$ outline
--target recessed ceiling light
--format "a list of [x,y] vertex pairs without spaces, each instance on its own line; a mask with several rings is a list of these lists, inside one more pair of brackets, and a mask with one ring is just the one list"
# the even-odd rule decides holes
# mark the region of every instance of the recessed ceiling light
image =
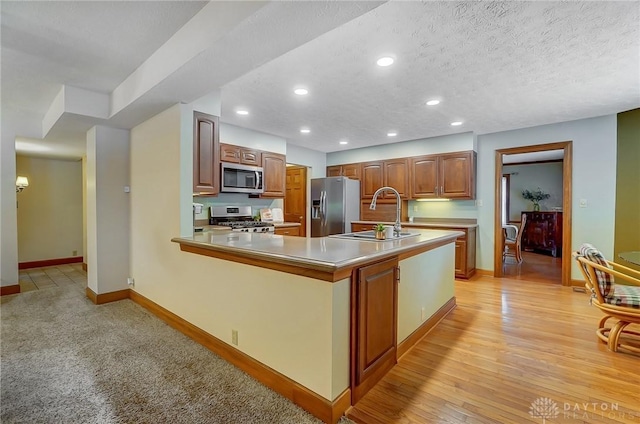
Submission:
[[246,110],[238,110],[235,112],[239,115],[247,115],[250,113]]
[[460,121],[454,121],[453,123],[452,121],[450,125],[453,126],[458,126],[462,125],[462,122]]
[[340,141],[339,144],[344,145],[348,144],[348,141]]
[[294,90],[294,93],[298,95],[304,95],[308,94],[308,90],[304,88],[298,88]]
[[299,130],[301,131],[299,132],[304,133],[310,133],[310,129],[306,129],[304,128]]
[[431,106],[433,106],[439,104],[440,102],[439,100],[433,99],[434,100],[430,100],[426,102],[426,105]]
[[378,66],[384,67],[389,66],[394,63],[394,59],[391,57],[381,57],[376,62]]
[[397,133],[395,132],[388,132],[387,135],[389,137],[393,137],[397,136]]

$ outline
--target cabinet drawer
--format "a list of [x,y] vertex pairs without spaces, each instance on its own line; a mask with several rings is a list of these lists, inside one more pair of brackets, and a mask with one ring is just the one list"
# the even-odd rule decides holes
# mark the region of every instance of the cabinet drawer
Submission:
[[299,225],[294,227],[288,227],[276,228],[275,230],[275,234],[277,235],[298,236],[300,235],[300,229]]

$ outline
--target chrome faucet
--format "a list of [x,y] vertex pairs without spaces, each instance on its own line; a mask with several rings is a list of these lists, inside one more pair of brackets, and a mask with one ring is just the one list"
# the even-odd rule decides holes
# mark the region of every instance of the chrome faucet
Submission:
[[401,233],[401,226],[400,222],[401,210],[401,198],[399,193],[395,188],[387,186],[377,189],[373,196],[370,206],[371,211],[376,209],[376,204],[377,198],[382,192],[387,190],[391,191],[395,194],[397,203],[396,216],[396,220],[394,226],[394,237],[399,237]]

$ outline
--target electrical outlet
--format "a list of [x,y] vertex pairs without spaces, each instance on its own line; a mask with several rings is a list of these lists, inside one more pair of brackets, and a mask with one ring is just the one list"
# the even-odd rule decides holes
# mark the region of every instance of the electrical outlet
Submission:
[[426,318],[426,312],[424,307],[422,307],[421,310],[421,319],[423,322]]
[[77,256],[77,250],[73,250],[72,252],[72,256]]
[[127,279],[127,284],[132,287],[136,284],[135,283],[134,278],[130,277],[128,278]]
[[416,212],[418,212],[418,206],[416,205],[413,206],[413,211]]
[[238,331],[233,329],[232,330],[232,344],[237,346],[238,344]]
[[476,205],[476,206],[481,207],[483,206],[483,204],[482,200],[479,199],[475,201]]

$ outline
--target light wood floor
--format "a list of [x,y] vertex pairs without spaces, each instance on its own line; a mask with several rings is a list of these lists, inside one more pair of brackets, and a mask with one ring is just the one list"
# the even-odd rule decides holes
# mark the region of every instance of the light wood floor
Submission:
[[531,410],[532,402],[555,402],[558,414],[552,409],[546,415],[545,423],[640,423],[640,356],[610,352],[597,338],[595,332],[601,313],[588,303],[588,295],[554,283],[505,278],[497,279],[485,276],[469,281],[456,281],[457,307],[412,350],[403,357],[395,368],[355,406],[347,413],[348,417],[359,423],[543,423],[543,415],[539,408]]

